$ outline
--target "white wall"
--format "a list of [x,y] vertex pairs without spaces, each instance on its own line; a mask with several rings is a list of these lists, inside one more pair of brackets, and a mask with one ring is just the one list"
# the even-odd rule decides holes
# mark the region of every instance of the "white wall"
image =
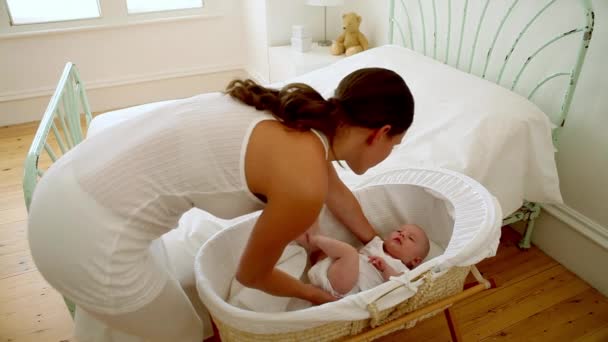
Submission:
[[[292,0],[288,1],[280,0],[267,0],[268,12],[268,37],[270,46],[289,45],[291,36],[292,25],[298,24],[305,25],[309,30],[314,41],[323,39],[324,35],[324,18],[323,7],[306,5],[306,0]],[[335,39],[341,33],[341,15],[344,11],[344,7],[341,6],[337,7],[327,7],[327,40]]]
[[[268,48],[272,46],[289,45],[292,31],[292,26],[297,24],[306,26],[311,34],[314,41],[322,39],[324,35],[323,26],[323,7],[307,6],[305,0],[243,0],[243,5],[245,32],[245,46],[247,50],[246,72],[255,80],[262,83],[270,83],[270,65]],[[341,30],[341,17],[344,7],[327,7],[327,39],[335,39]]]
[[560,150],[556,157],[560,173],[562,193],[567,204],[571,207],[605,227],[608,227],[608,136],[607,132],[608,128],[608,98],[605,94],[608,90],[608,69],[606,69],[606,56],[608,56],[608,1],[593,1],[596,18],[596,24],[589,50],[572,105],[571,114],[560,139]]
[[[604,293],[608,295],[608,277],[605,272],[605,261],[608,256],[608,214],[608,141],[608,116],[605,111],[608,106],[608,98],[605,94],[608,87],[608,72],[604,64],[608,51],[608,1],[593,1],[596,20],[595,29],[583,70],[581,74],[568,119],[560,139],[559,150],[556,156],[562,192],[566,206],[564,210],[552,210],[559,218],[558,220],[545,210],[536,226],[533,242],[550,255]],[[376,46],[387,42],[387,16],[389,5],[389,0],[369,2],[347,0],[347,8],[359,12],[364,18],[362,30]],[[552,20],[559,21],[577,19],[581,16],[580,12],[571,12],[566,18],[567,8],[558,6],[571,5],[563,1],[558,1]],[[491,16],[485,20],[495,20]],[[563,93],[559,92],[560,100]]]
[[268,52],[268,45],[267,2],[266,0],[242,0],[243,4],[243,18],[245,33],[244,44],[246,59],[246,64],[245,68],[251,77],[258,82],[263,83],[268,83],[270,78],[269,75]]
[[[272,67],[269,63],[268,48],[272,46],[289,45],[292,32],[292,25],[303,25],[307,27],[315,42],[324,38],[324,16],[323,7],[306,5],[306,0],[243,0],[244,10],[244,21],[246,29],[245,38],[245,44],[248,52],[247,57],[246,70],[251,77],[262,83],[268,83],[270,79],[269,74]],[[346,6],[327,7],[327,16],[326,27],[328,40],[334,39],[342,32],[341,19],[342,14],[352,9]],[[369,32],[379,35],[378,29],[370,24],[366,24],[367,20],[365,13],[362,27],[370,27]],[[349,1],[345,1],[345,5],[349,5]],[[368,6],[373,9],[377,7]]]
[[234,75],[241,75],[246,56],[243,47],[244,28],[240,0],[223,0],[218,15],[207,17],[197,17],[131,26],[14,37],[3,36],[0,40],[0,125],[31,121],[39,119],[57,82],[64,65],[68,60],[76,63],[84,82],[91,94],[92,111],[100,111],[171,98],[189,96],[205,90],[220,90]]
[[[608,260],[608,249],[605,242],[603,246],[598,242],[607,241],[605,237],[598,239],[597,236],[593,238],[589,238],[580,233],[589,229],[589,226],[582,225],[575,229],[549,213],[545,210],[536,223],[537,227],[534,231],[532,239],[533,243],[546,253],[582,278],[605,295],[608,296],[608,276],[606,272],[606,260]],[[576,226],[580,224],[576,220],[571,220],[570,216],[559,217]],[[592,232],[589,236],[595,236]]]
[[[608,173],[608,135],[606,131],[608,124],[608,116],[605,111],[608,106],[608,99],[605,95],[608,88],[608,73],[605,67],[605,61],[608,51],[608,1],[593,1],[596,18],[595,29],[568,120],[560,138],[559,151],[556,158],[560,177],[562,194],[567,207],[564,215],[564,210],[552,210],[560,219],[572,222],[577,230],[567,229],[564,223],[548,215],[540,220],[532,241],[550,255],[583,278],[603,293],[608,296],[608,280],[605,263],[608,258]],[[568,207],[574,211],[573,215],[568,213]],[[581,237],[578,232],[586,233],[586,237]]]

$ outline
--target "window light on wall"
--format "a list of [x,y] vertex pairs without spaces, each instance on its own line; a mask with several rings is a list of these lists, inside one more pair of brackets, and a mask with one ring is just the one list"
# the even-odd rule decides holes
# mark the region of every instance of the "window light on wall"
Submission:
[[[127,18],[126,14],[142,14],[146,13],[202,9],[204,0],[0,0],[6,3],[11,26],[33,24],[54,23],[68,21],[99,18],[103,20],[101,24],[109,22],[118,22]],[[110,12],[105,10],[111,8]]]
[[100,17],[100,12],[98,0],[6,0],[12,25],[30,24],[73,20],[95,18]]
[[202,8],[202,0],[127,0],[128,13],[131,14],[163,11],[198,8]]

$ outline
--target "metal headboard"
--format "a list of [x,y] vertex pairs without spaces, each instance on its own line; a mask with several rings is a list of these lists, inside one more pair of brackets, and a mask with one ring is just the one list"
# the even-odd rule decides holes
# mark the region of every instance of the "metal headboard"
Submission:
[[[395,30],[399,33],[401,44],[418,52],[469,73],[473,73],[523,95],[532,101],[539,90],[553,80],[562,79],[562,85],[566,88],[557,117],[551,118],[557,127],[553,134],[556,143],[557,132],[564,124],[571,105],[573,96],[592,34],[594,25],[594,14],[590,0],[566,1],[559,5],[574,6],[571,17],[580,15],[582,23],[552,32],[548,41],[535,44],[529,52],[524,52],[521,66],[513,70],[510,82],[505,79],[505,72],[513,60],[514,52],[520,52],[523,40],[532,36],[530,28],[549,12],[558,0],[545,0],[543,6],[535,13],[530,8],[541,4],[542,0],[502,0],[391,0],[389,16],[389,43],[396,43],[394,39]],[[576,40],[577,49],[574,64],[565,67],[570,70],[546,73],[530,88],[519,87],[522,76],[532,62],[540,56],[551,58],[542,53],[546,48],[567,37],[575,37],[578,33],[581,38]],[[479,45],[480,31],[492,30],[492,23],[496,26],[493,37],[486,49]],[[504,33],[509,24],[513,24],[515,17],[527,23],[521,28],[517,27],[511,33],[519,33],[508,39]],[[495,9],[502,6],[502,20],[495,22],[484,21],[488,15],[488,9]],[[498,56],[497,46],[511,47]],[[489,66],[501,67],[490,75]],[[547,113],[553,113],[540,103],[535,101]],[[456,22],[455,15],[461,15],[460,23]],[[472,30],[465,30],[468,25],[475,25]],[[476,14],[472,8],[476,6],[480,7]],[[518,17],[514,14],[518,11],[523,12]],[[474,32],[474,37],[466,37]],[[552,95],[552,103],[557,98]],[[443,31],[437,28],[444,25]],[[566,22],[562,26],[572,25]],[[481,63],[474,66],[474,62]]]
[[[45,173],[38,163],[44,149],[51,162],[55,162],[58,158],[83,140],[84,136],[82,129],[82,122],[83,116],[87,127],[92,117],[85,89],[75,65],[69,62],[65,66],[59,82],[43,116],[25,160],[24,167],[23,187],[26,206],[29,209],[33,193],[39,179]],[[59,147],[61,155],[54,149],[53,145]],[[53,133],[53,140],[49,139],[49,132]]]
[[[84,85],[81,80],[76,66],[69,61],[65,66],[56,89],[45,111],[25,160],[24,165],[23,188],[26,207],[29,210],[33,194],[39,179],[44,173],[40,158],[45,159],[42,163],[46,165],[54,163],[60,156],[66,153],[78,144],[83,141],[85,134],[82,129],[90,124],[92,117]],[[72,317],[74,317],[76,308],[70,300],[64,297],[65,302]],[[55,149],[59,147],[59,152]]]
[[[553,143],[557,145],[558,134],[565,123],[593,32],[595,18],[590,0],[563,0],[559,3],[563,7],[556,9],[557,0],[391,0],[389,16],[389,43],[395,43],[394,31],[398,31],[402,45],[436,60],[493,82],[527,97],[542,109],[556,125],[553,131]],[[541,210],[540,204],[526,201],[520,209],[503,220],[503,226],[523,220],[527,222],[526,232],[518,245],[522,248],[529,248],[535,221]],[[555,48],[574,39],[575,49],[570,48],[560,49],[558,54],[548,55],[546,49],[551,46]],[[556,11],[549,19],[560,18],[539,26],[539,19],[547,19],[551,11]],[[547,93],[545,99],[539,98],[539,89]],[[537,74],[529,72],[533,63],[536,67]],[[483,20],[493,16],[500,19],[495,21]],[[527,87],[521,84],[524,78],[528,79]],[[567,55],[571,55],[571,61],[561,59]],[[554,96],[558,91],[563,91],[564,96]],[[560,85],[556,80],[561,80],[561,90],[556,90]],[[556,15],[557,10],[567,11]],[[540,57],[545,57],[539,67]],[[559,62],[563,65],[552,68]],[[484,33],[487,47],[483,43]],[[459,19],[454,14],[463,15]],[[515,63],[518,56],[520,64]]]

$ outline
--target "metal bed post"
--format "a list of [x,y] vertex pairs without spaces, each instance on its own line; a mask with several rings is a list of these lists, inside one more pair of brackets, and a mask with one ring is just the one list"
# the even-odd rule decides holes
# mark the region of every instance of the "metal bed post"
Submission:
[[[533,100],[539,89],[549,82],[558,79],[567,79],[566,90],[552,136],[554,147],[558,146],[559,134],[565,123],[593,32],[595,18],[592,6],[591,0],[579,0],[579,5],[582,9],[585,18],[584,25],[559,33],[528,55],[510,85],[501,84],[507,66],[511,60],[513,53],[532,25],[545,13],[547,9],[554,5],[558,0],[548,0],[542,8],[536,12],[519,33],[504,58],[495,59],[503,62],[496,79],[488,79],[487,71],[490,64],[496,43],[506,23],[513,13],[516,6],[526,2],[512,0],[509,5],[498,25],[484,59],[478,63],[483,63],[480,77],[491,81],[517,92],[520,79],[532,61],[548,47],[566,37],[577,34],[582,35],[576,54],[576,60],[571,70],[567,71],[560,71],[549,75],[536,84],[529,93],[524,94],[529,100]],[[470,4],[469,0],[462,0],[464,4],[459,34],[460,34],[455,64],[449,64],[449,53],[452,19],[452,13],[457,12],[452,10],[452,1],[448,0],[448,23],[446,45],[446,54],[443,60],[437,56],[437,11],[435,1],[432,2],[433,22],[433,46],[432,53],[426,49],[427,41],[425,14],[421,0],[409,2],[417,5],[419,17],[418,22],[413,22],[414,17],[407,5],[405,0],[399,0],[397,9],[395,0],[390,0],[389,29],[389,43],[394,43],[394,26],[400,35],[402,44],[413,50],[472,74],[481,30],[492,23],[484,20],[491,1],[480,2],[479,6],[483,6],[476,24],[474,37],[471,43],[470,49],[463,48],[463,42]],[[535,223],[541,212],[542,204],[525,201],[520,209],[505,219],[502,224],[506,225],[521,221],[526,221],[526,231],[518,246],[523,249],[530,248],[530,243]],[[422,49],[416,50],[414,44],[412,27],[417,24],[416,28],[422,39]],[[471,50],[468,63],[462,61],[462,50]],[[404,19],[407,23],[407,27],[397,19],[397,11],[402,11]],[[409,34],[409,44],[406,43],[406,29]]]
[[[53,162],[84,139],[82,116],[84,116],[84,125],[87,129],[92,117],[84,85],[81,80],[75,65],[69,61],[65,66],[56,89],[43,116],[25,160],[24,166],[23,189],[26,207],[29,211],[34,191],[39,179],[44,175],[44,171],[39,164],[40,158],[44,150]],[[64,297],[65,302],[73,318],[75,313],[75,306],[69,299]],[[49,139],[51,132],[62,154],[57,153],[53,148]]]

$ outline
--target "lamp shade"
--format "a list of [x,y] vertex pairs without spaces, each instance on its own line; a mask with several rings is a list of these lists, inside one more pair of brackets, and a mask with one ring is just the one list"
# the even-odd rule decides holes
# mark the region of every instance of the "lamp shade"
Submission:
[[340,6],[344,5],[344,0],[306,0],[306,4],[308,5],[315,6]]

